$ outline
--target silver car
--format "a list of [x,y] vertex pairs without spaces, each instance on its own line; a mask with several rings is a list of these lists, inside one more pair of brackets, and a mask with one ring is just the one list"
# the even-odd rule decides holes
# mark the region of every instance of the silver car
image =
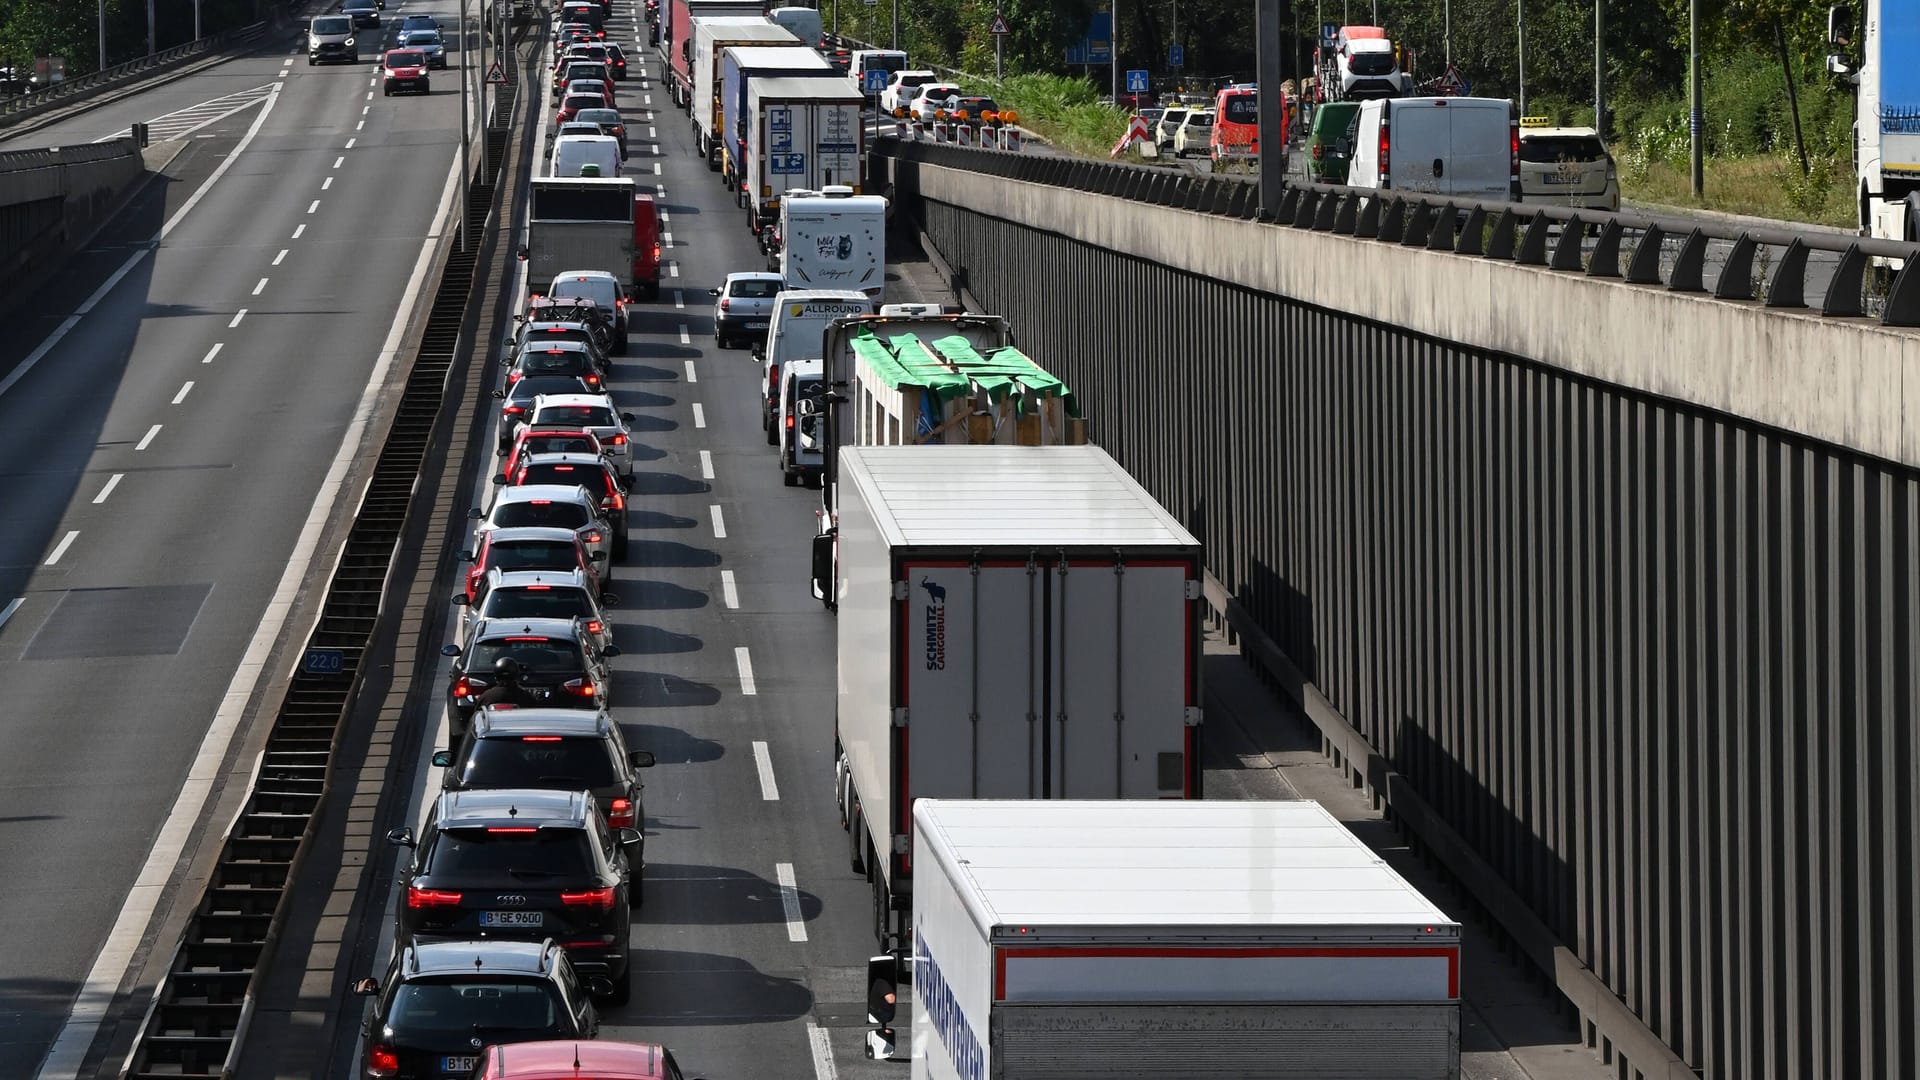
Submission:
[[[625,290],[618,278],[610,272],[597,270],[569,270],[556,275],[545,295],[557,299],[578,297],[590,300],[601,310],[612,313],[615,342],[624,340],[628,332]],[[619,353],[625,351],[617,345],[612,351]]]
[[583,487],[556,485],[516,485],[498,488],[491,509],[472,508],[468,516],[477,522],[474,549],[479,548],[486,532],[500,528],[547,527],[572,529],[580,539],[590,558],[597,552],[600,558],[611,559],[613,531],[603,517],[598,500]]
[[448,65],[445,47],[439,29],[415,29],[402,31],[399,35],[396,47],[418,49],[426,53],[430,68],[446,69]]
[[556,394],[536,396],[525,420],[527,424],[557,423],[576,424],[591,431],[600,440],[604,454],[624,483],[630,485],[632,480],[631,434],[627,424],[634,419],[633,414],[619,412],[607,394]]
[[464,610],[460,635],[462,646],[470,645],[471,630],[482,619],[515,620],[533,618],[579,618],[594,641],[595,647],[602,650],[612,643],[613,629],[603,609],[618,602],[613,594],[598,594],[596,581],[583,571],[507,571],[496,568],[488,572],[475,599],[470,602],[464,592],[455,592],[452,602]]
[[714,319],[714,335],[717,346],[723,349],[731,347],[735,341],[764,340],[774,311],[776,298],[783,287],[783,278],[779,273],[759,272],[736,272],[728,275],[723,285],[708,291],[715,298]]

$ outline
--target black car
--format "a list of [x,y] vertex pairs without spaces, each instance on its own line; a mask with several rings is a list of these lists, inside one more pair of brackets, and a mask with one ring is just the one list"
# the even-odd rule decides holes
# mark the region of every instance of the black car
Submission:
[[627,77],[627,59],[622,48],[616,43],[608,42],[605,47],[608,54],[608,64],[616,81],[624,81]]
[[536,323],[575,324],[585,326],[592,332],[596,346],[606,355],[616,354],[624,349],[624,339],[617,334],[614,317],[587,298],[563,298],[539,297],[530,301],[524,315],[515,317],[519,324]]
[[[374,999],[363,1026],[367,1050],[360,1072],[368,1080],[436,1080],[471,1076],[483,1046],[554,1039],[595,1039],[599,1029],[599,1016],[575,967],[561,947],[550,940],[518,941],[494,940],[411,945],[396,949],[383,981],[367,977],[353,984],[354,993]],[[587,981],[603,992],[612,993],[612,984],[597,976]]]
[[590,392],[605,392],[606,374],[593,347],[588,342],[559,339],[536,340],[524,344],[514,355],[502,361],[505,368],[504,384],[507,388],[526,377],[568,375],[579,379],[588,386]]
[[344,0],[341,7],[341,13],[352,18],[355,28],[376,28],[380,26],[379,8],[374,0]]
[[619,1004],[630,996],[631,869],[624,853],[636,830],[609,828],[593,797],[584,790],[501,788],[446,792],[437,799],[417,842],[410,828],[391,830],[388,841],[415,850],[412,862],[403,869],[396,893],[396,939],[405,945],[450,940],[558,940],[579,973],[608,980],[602,992]]
[[484,620],[474,625],[467,648],[449,644],[441,652],[454,659],[448,688],[448,707],[455,740],[464,736],[478,697],[494,684],[496,663],[503,658],[512,658],[520,665],[520,681],[544,706],[595,709],[607,707],[609,674],[603,659],[620,655],[616,646],[596,650],[591,634],[576,619],[531,619]]
[[443,791],[495,788],[547,788],[590,791],[610,828],[636,830],[624,850],[632,874],[629,898],[635,908],[643,902],[644,849],[644,811],[640,770],[654,766],[654,755],[650,751],[628,749],[619,725],[606,713],[574,709],[481,709],[475,714],[468,735],[454,749],[434,753],[433,764],[444,769]]
[[494,397],[502,401],[498,433],[498,447],[503,450],[510,446],[521,417],[529,413],[536,397],[544,395],[591,394],[605,391],[590,387],[579,377],[568,375],[532,375],[515,381],[508,390],[494,390]]
[[521,323],[507,343],[505,358],[510,361],[528,347],[548,343],[578,343],[586,347],[593,357],[594,366],[603,377],[611,376],[611,362],[608,335],[604,328],[580,321],[539,320]]

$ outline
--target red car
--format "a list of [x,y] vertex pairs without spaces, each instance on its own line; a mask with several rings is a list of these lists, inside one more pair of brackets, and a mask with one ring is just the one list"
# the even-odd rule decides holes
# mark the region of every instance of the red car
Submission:
[[566,572],[579,569],[592,581],[596,595],[603,591],[602,575],[605,569],[588,553],[575,530],[553,527],[513,527],[483,530],[479,537],[477,550],[462,553],[462,558],[470,562],[463,585],[469,604],[477,599],[480,587],[491,570]]
[[570,93],[562,100],[556,119],[556,124],[569,122],[581,109],[596,108],[613,108],[612,102],[598,91],[592,92]]
[[382,64],[384,71],[383,95],[390,96],[398,89],[409,89],[424,93],[430,93],[429,60],[425,50],[403,48],[390,50],[384,54]]
[[597,1080],[689,1080],[668,1048],[657,1044],[604,1041],[559,1040],[527,1042],[487,1047],[473,1080],[580,1080],[589,1076]]

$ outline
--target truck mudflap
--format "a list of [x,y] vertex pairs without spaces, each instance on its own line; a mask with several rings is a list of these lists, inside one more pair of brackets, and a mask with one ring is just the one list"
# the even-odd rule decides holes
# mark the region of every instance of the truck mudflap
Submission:
[[1022,1003],[995,1002],[990,1022],[990,1056],[986,1076],[999,1080],[1084,1080],[1095,1077],[1142,1076],[1206,1076],[1215,1080],[1267,1080],[1280,1075],[1295,1080],[1329,1080],[1363,1076],[1383,1080],[1459,1080],[1459,1009],[1457,1003],[1379,1004],[1364,1002],[1287,1003],[1115,1004]]

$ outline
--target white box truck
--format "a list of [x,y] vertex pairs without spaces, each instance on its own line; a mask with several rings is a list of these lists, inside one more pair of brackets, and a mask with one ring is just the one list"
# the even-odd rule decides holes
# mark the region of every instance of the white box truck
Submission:
[[541,289],[557,275],[568,270],[603,270],[614,274],[620,281],[638,284],[637,240],[636,211],[637,188],[632,178],[554,177],[532,177],[527,241],[520,254],[528,263],[527,281],[530,288]]
[[912,812],[918,875],[913,897],[911,1059],[912,1080],[1049,1080],[1122,1077],[1208,1077],[1217,1080],[1455,1080],[1459,1075],[1460,928],[1316,802],[1026,802],[920,799]]
[[800,42],[789,31],[762,18],[748,20],[737,17],[695,17],[690,64],[693,90],[689,111],[697,147],[713,171],[720,168],[722,109],[722,65],[725,49],[735,45],[800,46]]
[[876,938],[884,944],[901,939],[916,855],[910,843],[912,802],[921,798],[1095,799],[1196,799],[1200,797],[1202,545],[1105,453],[1093,445],[1037,447],[927,445],[847,447],[839,451],[836,767],[839,801],[854,870],[872,870]]
[[820,192],[792,191],[779,201],[780,230],[779,272],[787,289],[850,289],[860,291],[878,301],[884,292],[887,200],[880,195],[855,195],[851,186],[835,185]]
[[853,80],[842,76],[750,77],[747,92],[747,135],[738,204],[748,210],[750,224],[756,234],[776,220],[781,197],[791,190],[819,191],[833,185],[851,186],[855,194],[860,193],[864,131],[860,108],[864,100]]

